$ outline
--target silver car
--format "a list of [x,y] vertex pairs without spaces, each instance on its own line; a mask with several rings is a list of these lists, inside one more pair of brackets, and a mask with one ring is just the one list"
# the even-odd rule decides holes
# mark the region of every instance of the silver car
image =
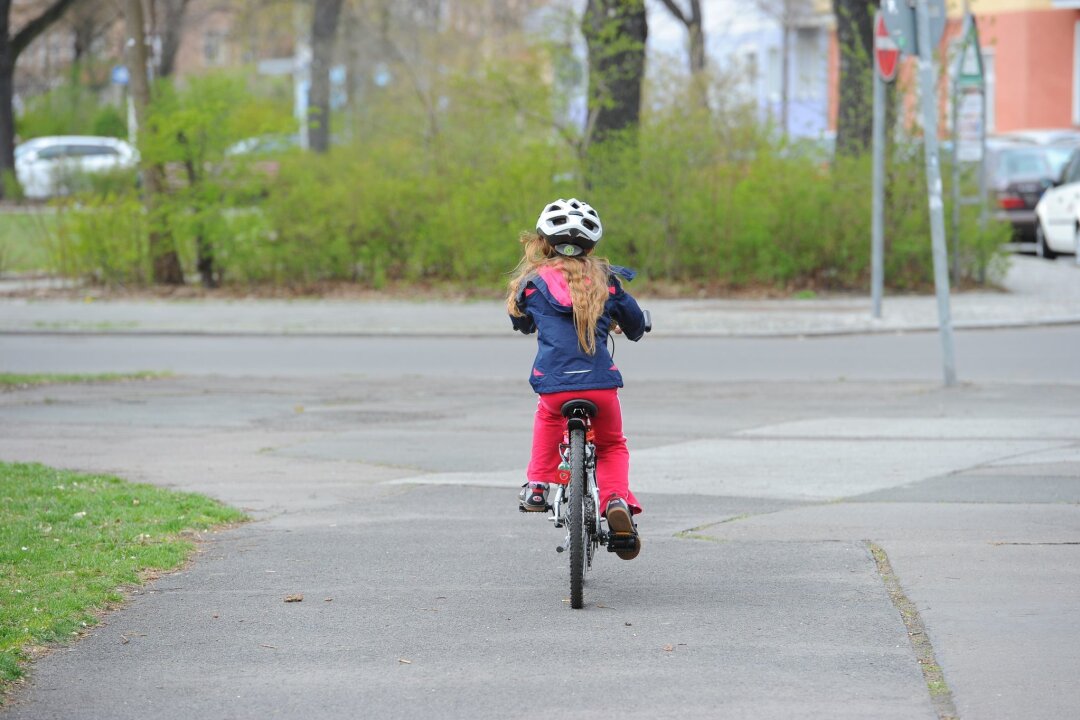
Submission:
[[34,138],[18,145],[15,150],[15,174],[27,198],[42,199],[71,193],[79,176],[135,167],[138,159],[136,151],[129,143],[110,137],[78,136],[53,136]]

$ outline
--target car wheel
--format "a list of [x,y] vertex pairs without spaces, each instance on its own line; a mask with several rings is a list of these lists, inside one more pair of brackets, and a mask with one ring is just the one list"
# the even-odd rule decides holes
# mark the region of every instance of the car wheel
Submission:
[[1044,231],[1040,222],[1036,222],[1035,232],[1036,256],[1051,260],[1056,258],[1057,254],[1048,246]]

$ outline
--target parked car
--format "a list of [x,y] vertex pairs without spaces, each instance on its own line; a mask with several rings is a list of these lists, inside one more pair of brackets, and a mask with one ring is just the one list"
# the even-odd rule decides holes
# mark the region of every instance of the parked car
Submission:
[[1037,218],[1035,232],[1036,254],[1051,260],[1059,254],[1075,254],[1079,252],[1080,229],[1080,149],[1076,149],[1072,154],[1055,186],[1045,192],[1035,208]]
[[52,136],[34,138],[18,145],[15,150],[15,174],[27,198],[42,199],[71,193],[78,176],[134,167],[137,163],[137,153],[129,143],[111,137],[77,136]]
[[301,147],[301,139],[299,134],[271,134],[251,137],[238,141],[225,150],[226,156],[249,155],[279,155]]
[[1069,128],[1060,129],[1042,129],[1015,131],[997,136],[999,138],[1009,141],[1031,143],[1044,147],[1055,178],[1059,177],[1070,158],[1073,150],[1080,146],[1080,131]]
[[1044,147],[1032,143],[1004,141],[996,139],[988,141],[986,158],[987,188],[991,195],[990,199],[996,209],[995,218],[1011,223],[1015,241],[1030,242],[1034,240],[1036,228],[1035,208],[1044,192],[1054,184],[1054,174]]

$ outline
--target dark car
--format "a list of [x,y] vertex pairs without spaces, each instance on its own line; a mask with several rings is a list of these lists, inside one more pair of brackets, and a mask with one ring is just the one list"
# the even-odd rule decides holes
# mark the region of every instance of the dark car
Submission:
[[997,219],[1012,223],[1015,241],[1034,242],[1036,221],[1035,207],[1042,195],[1054,182],[1054,169],[1047,155],[1046,147],[1028,143],[988,142],[986,160],[987,186]]

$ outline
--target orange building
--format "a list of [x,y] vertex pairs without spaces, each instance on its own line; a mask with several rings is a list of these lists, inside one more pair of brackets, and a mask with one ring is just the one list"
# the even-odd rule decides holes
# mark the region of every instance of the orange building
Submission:
[[977,0],[972,12],[976,13],[987,76],[988,128],[990,132],[1005,132],[1024,129],[1070,127],[1080,125],[1080,6],[1077,0]]
[[[983,52],[987,101],[987,129],[991,134],[1030,129],[1080,127],[1080,0],[971,0],[971,11],[976,17]],[[830,45],[829,62],[829,107],[830,128],[835,129],[837,101],[838,54],[834,32]],[[947,2],[950,11],[948,23],[940,47],[939,60],[948,59],[951,42],[960,31],[962,10]],[[947,87],[942,87],[942,132],[947,130]],[[912,60],[901,76],[914,82]]]

